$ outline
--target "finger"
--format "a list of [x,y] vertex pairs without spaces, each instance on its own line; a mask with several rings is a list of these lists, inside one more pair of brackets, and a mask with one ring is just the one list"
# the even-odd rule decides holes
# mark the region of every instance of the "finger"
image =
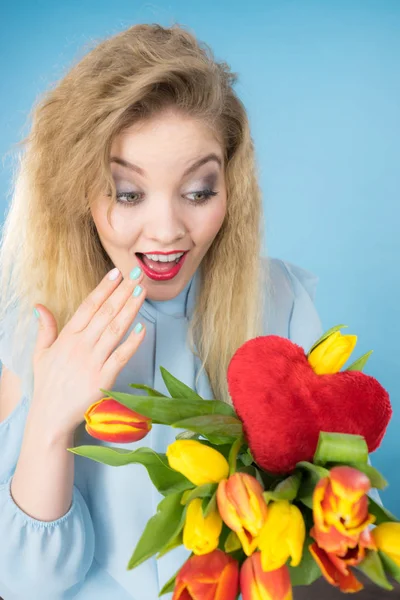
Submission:
[[115,279],[110,278],[113,274],[114,268],[112,271],[108,272],[99,284],[83,301],[75,313],[63,329],[63,333],[78,333],[84,330],[89,324],[96,313],[104,303],[121,283],[123,280],[122,275],[119,271]]
[[116,348],[105,362],[103,366],[102,371],[106,380],[114,382],[119,373],[126,365],[138,349],[144,338],[146,333],[146,327],[141,321],[136,324],[142,326],[141,332],[137,333],[134,328],[125,341]]
[[[93,317],[83,333],[85,340],[94,347],[102,336],[106,330],[113,332],[115,341],[114,346],[120,341],[123,335],[121,324],[121,318],[118,319],[119,314],[131,297],[136,287],[143,288],[143,273],[141,272],[140,276],[136,279],[131,279],[130,277],[124,278],[120,285],[106,299]],[[126,326],[129,327],[130,323]]]
[[111,322],[107,326],[94,346],[93,350],[94,358],[103,365],[121,341],[137,316],[146,296],[146,289],[141,285],[137,285],[133,293],[130,294],[123,307]]

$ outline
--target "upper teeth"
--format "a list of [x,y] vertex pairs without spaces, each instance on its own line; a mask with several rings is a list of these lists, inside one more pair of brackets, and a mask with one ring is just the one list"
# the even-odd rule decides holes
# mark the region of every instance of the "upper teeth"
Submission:
[[171,262],[176,260],[181,257],[184,253],[185,252],[179,252],[181,253],[177,253],[166,255],[146,254],[145,255],[145,256],[152,260],[156,261],[165,262]]

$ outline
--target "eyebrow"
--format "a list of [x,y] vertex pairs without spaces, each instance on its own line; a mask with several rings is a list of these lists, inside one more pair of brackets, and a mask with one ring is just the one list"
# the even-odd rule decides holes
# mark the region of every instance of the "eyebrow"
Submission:
[[[189,168],[184,171],[183,176],[184,177],[192,173],[202,166],[208,162],[212,161],[216,162],[222,168],[222,160],[216,153],[211,153],[195,161]],[[145,177],[146,173],[142,168],[119,157],[113,156],[110,158],[110,162],[114,162],[124,167],[136,172]]]

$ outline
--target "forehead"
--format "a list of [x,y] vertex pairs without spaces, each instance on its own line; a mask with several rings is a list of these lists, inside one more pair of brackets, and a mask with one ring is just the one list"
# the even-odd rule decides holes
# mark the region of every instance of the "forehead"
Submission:
[[223,157],[223,150],[215,130],[210,127],[202,121],[171,111],[156,116],[133,124],[115,137],[111,147],[111,154],[143,166],[148,165],[149,168],[158,164],[180,165],[183,168],[188,165],[195,159],[207,153],[214,152]]

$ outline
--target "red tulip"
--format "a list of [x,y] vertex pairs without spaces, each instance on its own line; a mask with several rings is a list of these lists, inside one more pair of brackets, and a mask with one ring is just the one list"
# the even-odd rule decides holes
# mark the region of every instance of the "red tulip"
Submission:
[[360,590],[363,586],[350,571],[348,567],[358,565],[365,557],[366,549],[377,549],[368,527],[376,518],[368,513],[368,499],[366,494],[371,487],[370,481],[366,475],[354,468],[347,466],[339,466],[331,469],[329,476],[320,480],[315,488],[313,496],[313,509],[314,525],[309,534],[317,541],[308,547],[328,582],[344,591],[353,592]]
[[261,552],[256,552],[246,559],[242,566],[240,573],[240,587],[243,600],[293,600],[292,589],[288,567],[284,565],[278,569],[266,572],[262,570],[261,559]]
[[221,550],[217,549],[210,553],[201,555],[193,555],[184,563],[177,576],[172,600],[235,600],[239,591],[239,566],[237,561]]
[[127,443],[137,441],[145,437],[152,427],[152,423],[151,419],[137,413],[111,398],[104,398],[89,407],[84,416],[86,423],[86,431],[93,437],[104,441],[108,441],[118,443]]

